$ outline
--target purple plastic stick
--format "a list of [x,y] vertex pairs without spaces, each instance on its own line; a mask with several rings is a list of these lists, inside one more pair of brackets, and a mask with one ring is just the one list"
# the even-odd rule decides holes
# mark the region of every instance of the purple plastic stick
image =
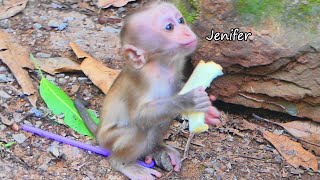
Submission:
[[[99,147],[97,147],[87,144],[77,141],[71,139],[55,134],[30,126],[24,124],[23,126],[22,124],[22,129],[29,132],[39,135],[43,137],[55,140],[73,146],[84,149],[85,150],[91,151],[98,154],[108,157],[110,154],[111,153],[107,150]],[[138,161],[137,163],[145,167],[150,168],[154,167],[155,166],[155,162],[153,160],[151,164],[146,164],[146,163],[142,161]]]

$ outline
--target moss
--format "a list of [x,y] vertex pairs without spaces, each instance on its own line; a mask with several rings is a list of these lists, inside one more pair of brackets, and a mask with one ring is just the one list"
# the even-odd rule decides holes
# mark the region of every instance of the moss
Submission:
[[198,16],[200,12],[200,0],[174,0],[174,2],[177,7],[180,11],[184,17],[187,23],[191,24],[195,22],[198,18]]

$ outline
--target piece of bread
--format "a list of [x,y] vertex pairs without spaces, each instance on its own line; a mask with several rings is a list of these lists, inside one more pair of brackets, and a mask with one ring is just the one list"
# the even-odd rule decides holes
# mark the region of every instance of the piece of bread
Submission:
[[[223,75],[222,68],[220,65],[212,61],[206,63],[202,60],[201,60],[196,67],[188,80],[185,85],[179,93],[180,94],[184,94],[200,86],[206,87],[210,86],[212,80],[219,76]],[[204,123],[205,115],[204,113],[200,112],[187,112],[189,113],[184,113],[183,112],[182,117],[189,120],[189,128],[190,132],[199,133],[203,132],[208,130],[208,125]]]

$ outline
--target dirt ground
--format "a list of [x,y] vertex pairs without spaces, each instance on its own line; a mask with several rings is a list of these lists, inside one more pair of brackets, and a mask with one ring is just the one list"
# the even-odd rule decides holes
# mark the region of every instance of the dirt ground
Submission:
[[[224,120],[227,121],[223,127],[212,128],[207,132],[195,136],[191,144],[189,152],[189,158],[184,161],[181,173],[160,171],[164,174],[162,179],[230,179],[234,180],[247,179],[320,179],[320,175],[311,171],[293,167],[287,164],[275,148],[262,137],[260,132],[256,130],[239,130],[243,119],[266,128],[272,132],[281,128],[255,120],[250,114],[255,113],[274,121],[282,121],[293,120],[293,117],[269,111],[253,109],[217,102],[217,107],[225,113]],[[135,8],[141,5],[140,1],[130,3],[123,8],[111,8],[99,11],[90,0],[84,0],[79,3],[75,0],[29,0],[27,7],[23,12],[6,20],[0,20],[0,27],[7,32],[15,35],[22,45],[28,48],[37,57],[68,57],[76,61],[76,58],[68,44],[70,40],[76,42],[81,49],[112,68],[121,69],[123,63],[119,54],[119,33],[123,16]],[[15,131],[10,127],[0,122],[0,143],[15,142],[10,148],[0,147],[0,179],[126,179],[121,174],[111,169],[105,157],[28,133],[22,130]],[[38,108],[42,114],[41,118],[30,115],[31,107],[25,96],[19,96],[20,88],[15,80],[0,83],[0,90],[9,94],[7,98],[1,97],[0,115],[14,120],[18,125],[25,124],[30,124],[45,130],[90,144],[97,144],[94,140],[76,133],[72,130],[59,122],[60,117],[55,116],[50,113],[41,99],[38,103]],[[81,87],[80,93],[91,103],[90,108],[99,111],[104,94],[88,80],[84,74],[76,73],[67,73],[69,74],[46,75],[46,77],[64,90],[70,97],[74,97],[77,89]],[[183,154],[189,134],[182,121],[175,121],[166,139],[167,143],[175,147]],[[0,60],[0,74],[5,74],[7,78],[15,79],[6,66]],[[35,82],[39,81],[39,75],[35,72],[30,73]],[[54,26],[59,26],[59,30]]]

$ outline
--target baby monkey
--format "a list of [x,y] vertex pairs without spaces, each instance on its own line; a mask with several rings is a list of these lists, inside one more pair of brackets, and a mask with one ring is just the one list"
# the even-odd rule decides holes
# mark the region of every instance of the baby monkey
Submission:
[[212,125],[218,124],[220,114],[218,110],[212,106],[210,100],[214,100],[213,96],[208,96],[203,87],[199,87],[183,95],[178,95],[178,93],[184,85],[183,80],[183,70],[186,60],[186,56],[190,55],[196,48],[197,42],[197,37],[187,24],[179,11],[172,3],[158,1],[147,5],[136,12],[126,17],[120,34],[123,51],[126,62],[125,66],[113,84],[104,101],[100,114],[100,123],[97,127],[90,119],[83,106],[78,102],[75,103],[88,128],[94,133],[100,146],[111,151],[110,163],[113,168],[119,171],[131,179],[154,179],[154,177],[161,177],[161,173],[153,169],[146,168],[137,164],[136,160],[140,158],[145,158],[146,162],[150,162],[153,156],[162,151],[166,151],[170,158],[175,171],[179,171],[181,167],[181,160],[178,151],[163,143],[163,138],[174,118],[183,112],[191,111],[206,112],[206,123]]

